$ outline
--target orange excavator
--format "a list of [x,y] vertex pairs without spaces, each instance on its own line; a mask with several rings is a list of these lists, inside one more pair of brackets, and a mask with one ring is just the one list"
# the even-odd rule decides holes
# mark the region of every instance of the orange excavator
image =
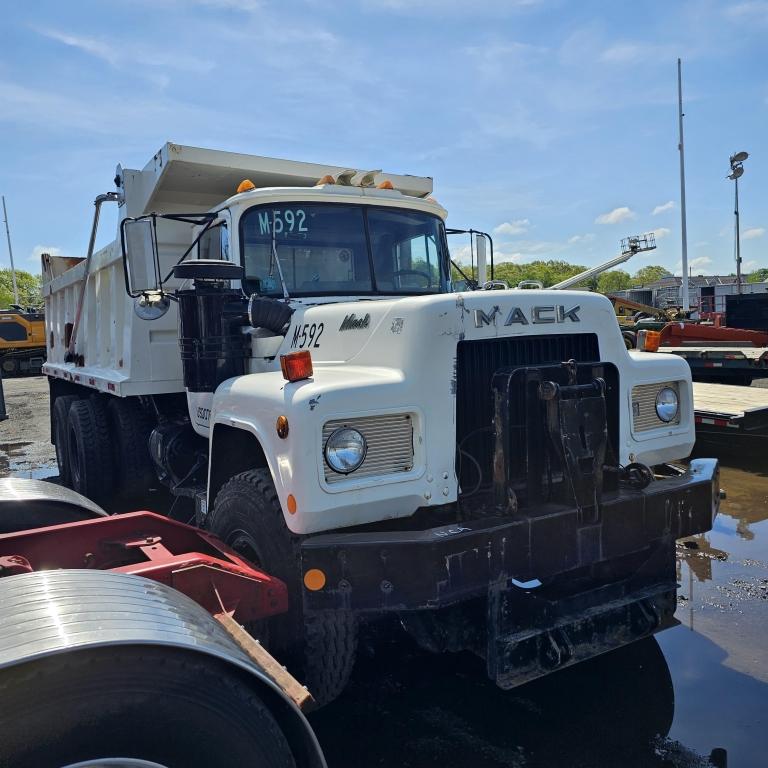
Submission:
[[8,309],[0,310],[0,366],[4,378],[22,375],[38,375],[46,358],[44,316],[41,310],[34,308],[25,308],[15,304]]

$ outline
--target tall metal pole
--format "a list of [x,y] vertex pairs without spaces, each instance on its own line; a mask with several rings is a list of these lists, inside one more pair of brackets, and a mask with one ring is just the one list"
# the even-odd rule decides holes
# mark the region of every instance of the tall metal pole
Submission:
[[736,261],[737,289],[737,294],[742,294],[741,283],[741,267],[740,244],[739,204],[738,193],[738,177],[734,178],[735,186],[735,205],[734,209],[735,221],[735,239]]
[[14,265],[9,227],[6,208],[5,197],[2,195],[2,200],[4,219],[8,245],[9,256],[11,269],[14,298],[14,303],[19,305],[19,299]]
[[681,216],[682,258],[682,308],[685,313],[690,310],[687,244],[686,203],[685,192],[684,149],[683,124],[682,91],[681,59],[677,59],[678,74],[679,129],[679,143],[678,147],[680,156]]

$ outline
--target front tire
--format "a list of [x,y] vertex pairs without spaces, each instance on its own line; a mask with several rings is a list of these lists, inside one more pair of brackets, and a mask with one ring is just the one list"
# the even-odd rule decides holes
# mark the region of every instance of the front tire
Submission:
[[2,708],[0,730],[3,735],[0,751],[0,767],[23,766],[54,768],[81,763],[98,765],[111,758],[124,758],[127,762],[144,760],[158,765],[191,768],[228,768],[235,765],[250,768],[296,768],[291,749],[273,716],[249,684],[229,672],[224,666],[189,653],[159,648],[134,648],[128,647],[71,652],[5,672],[0,679],[0,699],[13,704]]
[[331,702],[342,692],[353,669],[357,645],[357,622],[353,614],[338,611],[303,613],[299,539],[288,530],[269,470],[253,469],[236,475],[223,486],[217,495],[208,528],[243,557],[286,583],[289,594],[289,614],[270,619],[264,636],[264,627],[250,627],[252,634],[262,634],[261,640],[268,643],[272,652],[295,661],[295,674],[306,684],[316,701],[321,706]]

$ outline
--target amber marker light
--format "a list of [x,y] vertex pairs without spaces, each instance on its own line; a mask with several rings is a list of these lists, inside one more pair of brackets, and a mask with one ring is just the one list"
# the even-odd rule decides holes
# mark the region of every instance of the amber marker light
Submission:
[[290,382],[294,382],[310,378],[313,373],[313,366],[310,352],[307,350],[302,350],[279,356],[280,360],[282,372],[285,379]]
[[384,180],[377,185],[377,189],[388,190],[394,190],[394,186],[390,180]]
[[241,181],[237,188],[237,194],[238,194],[252,190],[256,188],[255,184],[249,179],[244,179],[246,180]]
[[292,515],[296,513],[297,509],[297,503],[295,498],[293,494],[289,494],[287,498],[287,506],[288,512]]
[[657,352],[660,346],[661,337],[661,333],[657,331],[647,330],[641,330],[639,333],[639,341],[638,348],[646,352]]
[[319,569],[314,568],[306,571],[304,575],[304,583],[307,589],[311,591],[319,591],[326,585],[326,577],[323,571]]
[[335,182],[334,177],[328,174],[318,180],[315,186],[319,186],[329,184],[333,185]]
[[287,417],[284,415],[280,415],[276,421],[276,431],[278,435],[281,439],[286,439],[289,433],[289,423]]

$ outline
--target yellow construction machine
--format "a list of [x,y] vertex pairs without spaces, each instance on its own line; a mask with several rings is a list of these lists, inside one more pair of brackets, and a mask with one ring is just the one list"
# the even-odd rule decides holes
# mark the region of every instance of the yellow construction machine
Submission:
[[46,357],[44,316],[42,311],[35,308],[25,308],[15,304],[8,309],[0,310],[0,366],[4,378],[15,376],[39,374]]

